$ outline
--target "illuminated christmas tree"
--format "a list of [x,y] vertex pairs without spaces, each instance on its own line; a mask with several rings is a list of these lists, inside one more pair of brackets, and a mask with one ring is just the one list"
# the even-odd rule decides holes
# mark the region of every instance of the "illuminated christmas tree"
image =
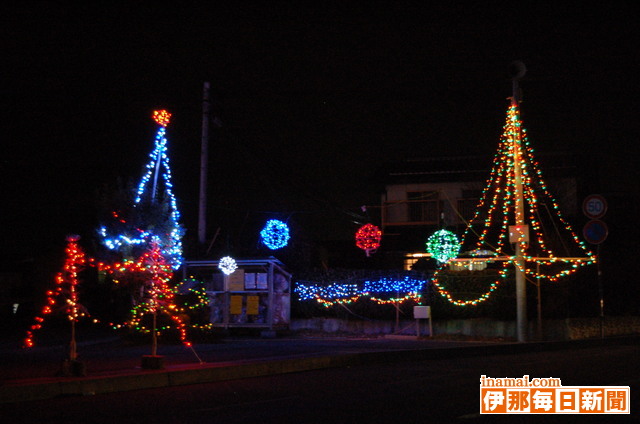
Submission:
[[[176,303],[176,291],[169,284],[173,274],[172,267],[165,258],[158,241],[155,237],[148,251],[143,254],[134,264],[128,266],[128,272],[136,272],[144,281],[142,288],[141,301],[132,308],[132,318],[124,324],[137,331],[152,333],[153,342],[152,349],[152,355],[157,355],[157,337],[159,330],[169,329],[169,326],[158,327],[158,318],[160,314],[164,314],[175,324],[175,328],[179,333],[180,339],[185,346],[191,347],[191,342],[187,340],[187,327],[181,315],[184,311]],[[145,316],[150,316],[152,321],[150,326],[142,322]]]
[[85,307],[79,303],[78,289],[79,283],[79,274],[84,268],[87,263],[85,254],[78,243],[80,237],[76,235],[67,236],[66,256],[65,263],[62,270],[55,276],[55,289],[47,291],[47,297],[45,306],[41,310],[40,315],[34,318],[35,323],[28,329],[24,344],[25,348],[34,346],[34,332],[42,328],[46,317],[56,313],[63,313],[71,324],[71,335],[69,359],[75,362],[77,358],[76,343],[76,324],[80,318],[88,316],[88,314]]
[[98,231],[103,245],[112,251],[118,252],[123,258],[131,260],[137,257],[149,247],[151,239],[155,237],[163,254],[173,269],[179,268],[183,260],[182,255],[182,238],[184,234],[184,230],[180,223],[180,215],[171,180],[171,172],[167,150],[166,127],[171,116],[166,110],[154,111],[153,117],[159,126],[155,140],[154,150],[150,153],[150,159],[146,166],[146,171],[138,186],[131,205],[125,205],[120,209],[112,212],[110,226],[102,226]]
[[[515,271],[531,281],[549,280],[554,281],[573,273],[582,266],[595,263],[596,257],[577,236],[561,213],[557,202],[549,191],[522,124],[517,101],[513,100],[507,112],[506,121],[490,175],[473,218],[469,221],[461,242],[461,252],[482,252],[491,251],[499,254],[489,260],[502,262],[500,277],[489,285],[487,291],[475,299],[456,299],[439,278],[440,270],[434,276],[434,284],[442,295],[453,304],[461,306],[474,305],[486,300],[506,277],[509,267],[515,267]],[[488,259],[471,259],[467,261],[484,261]]]

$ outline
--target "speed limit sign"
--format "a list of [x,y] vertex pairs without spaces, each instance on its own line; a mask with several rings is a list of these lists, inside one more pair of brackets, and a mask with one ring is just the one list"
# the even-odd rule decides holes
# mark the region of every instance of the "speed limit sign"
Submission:
[[604,216],[607,210],[607,203],[604,197],[596,194],[593,194],[586,197],[583,203],[583,212],[588,218],[592,219],[596,219],[600,218]]

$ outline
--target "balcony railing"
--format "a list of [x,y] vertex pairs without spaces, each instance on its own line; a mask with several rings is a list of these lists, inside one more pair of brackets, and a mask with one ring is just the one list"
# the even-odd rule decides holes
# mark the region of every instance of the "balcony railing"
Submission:
[[429,225],[438,225],[441,211],[441,200],[408,200],[410,201],[390,202],[384,202],[382,208],[382,216],[383,226]]
[[[383,202],[382,209],[382,222],[383,226],[408,226],[431,225],[440,225],[440,217],[443,210],[443,205],[441,200],[435,199],[429,200],[414,200],[390,202]],[[461,224],[469,221],[475,214],[478,202],[478,198],[460,198],[456,200],[455,206],[458,210],[454,212],[454,222]],[[452,213],[450,209],[448,213]]]
[[457,204],[458,214],[457,218],[461,221],[463,220],[467,222],[471,220],[476,212],[477,205],[479,200],[476,198],[462,198],[457,200]]

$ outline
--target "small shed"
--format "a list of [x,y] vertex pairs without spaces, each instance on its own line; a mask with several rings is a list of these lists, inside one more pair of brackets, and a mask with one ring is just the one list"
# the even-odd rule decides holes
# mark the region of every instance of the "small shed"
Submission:
[[201,283],[204,287],[209,298],[210,312],[210,321],[214,326],[226,328],[237,327],[249,327],[275,329],[285,329],[289,327],[290,317],[291,275],[286,269],[283,263],[273,257],[259,259],[236,259],[237,269],[229,275],[224,274],[218,267],[220,260],[197,260],[185,261],[183,265],[183,279],[197,284]]

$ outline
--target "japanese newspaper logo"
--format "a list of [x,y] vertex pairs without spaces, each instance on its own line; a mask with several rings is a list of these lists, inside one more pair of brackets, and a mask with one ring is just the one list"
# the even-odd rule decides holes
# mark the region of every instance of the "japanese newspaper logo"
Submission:
[[630,386],[562,386],[560,378],[529,378],[528,374],[520,378],[493,378],[482,375],[480,379],[480,414],[487,414],[617,414],[630,414],[629,398],[630,392]]

